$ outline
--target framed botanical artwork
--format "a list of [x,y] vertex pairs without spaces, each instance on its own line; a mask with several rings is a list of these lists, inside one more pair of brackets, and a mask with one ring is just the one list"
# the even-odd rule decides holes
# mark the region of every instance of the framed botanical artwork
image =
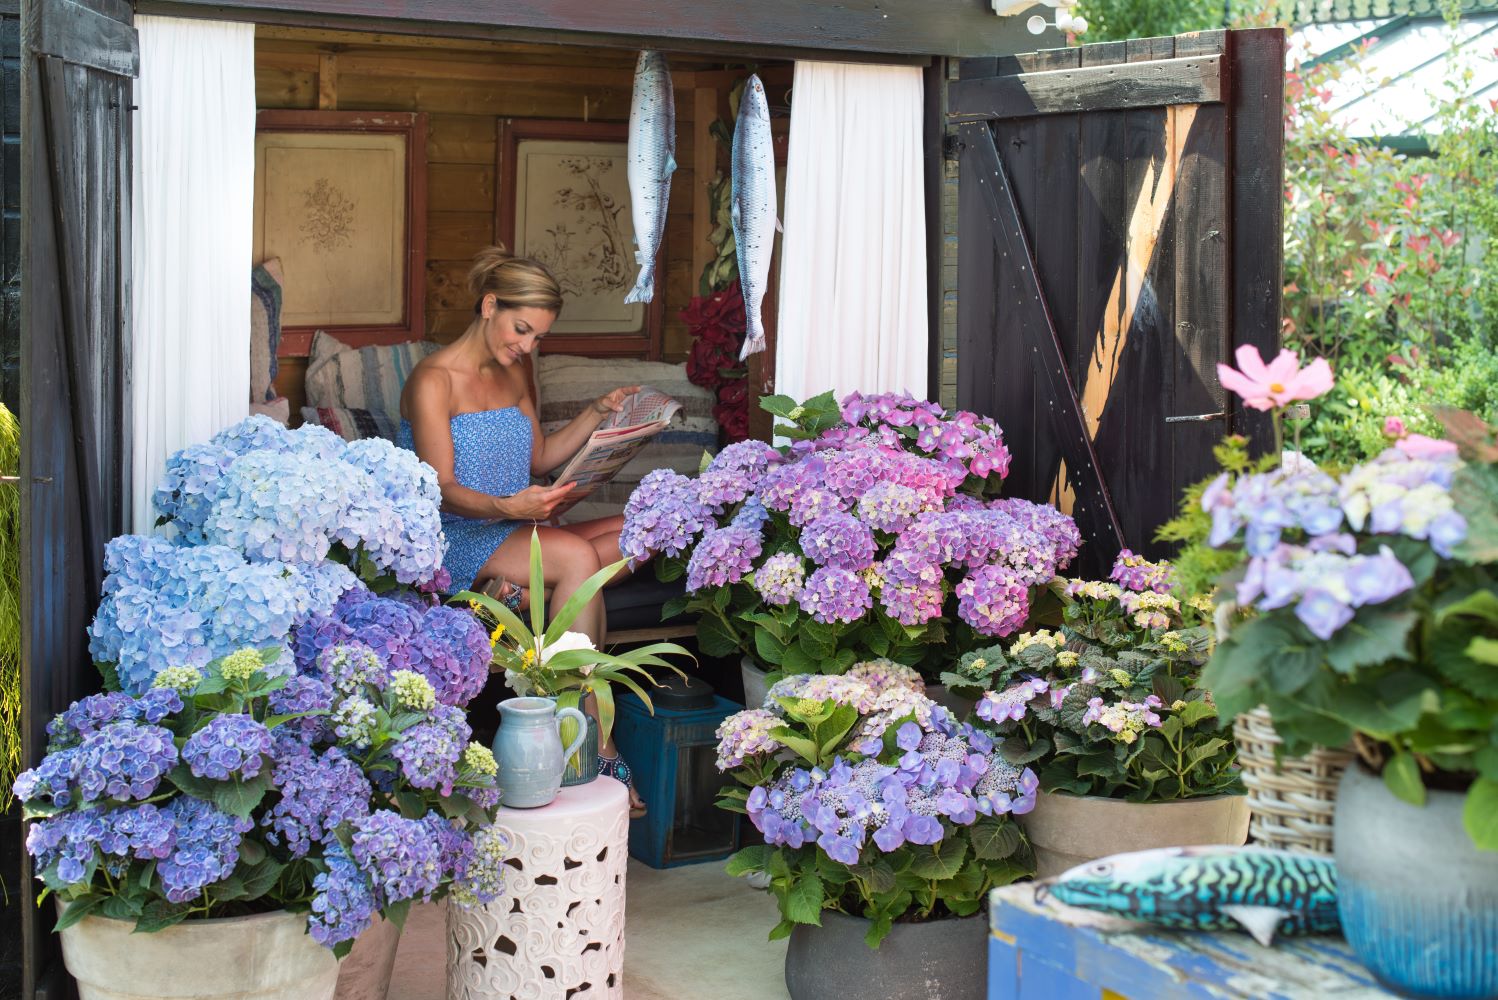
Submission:
[[283,271],[280,356],[308,355],[314,331],[321,329],[354,346],[422,340],[425,327],[426,116],[421,113],[386,113],[275,110],[258,112],[255,156],[254,260],[280,259]]
[[548,337],[551,349],[573,354],[659,358],[664,315],[665,285],[664,249],[656,269],[657,279],[653,302],[629,304],[623,300],[636,279],[634,236],[627,176],[627,123],[500,119],[497,136],[496,235],[514,254],[535,258],[548,266],[562,287],[566,305]]

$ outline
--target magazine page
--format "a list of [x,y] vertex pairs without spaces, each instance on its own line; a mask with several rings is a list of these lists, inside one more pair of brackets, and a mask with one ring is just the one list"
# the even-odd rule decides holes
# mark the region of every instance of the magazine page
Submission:
[[552,512],[553,521],[610,479],[645,447],[653,437],[666,427],[682,406],[678,401],[654,388],[646,386],[625,399],[623,409],[606,420],[555,477],[551,485],[575,484],[571,492]]

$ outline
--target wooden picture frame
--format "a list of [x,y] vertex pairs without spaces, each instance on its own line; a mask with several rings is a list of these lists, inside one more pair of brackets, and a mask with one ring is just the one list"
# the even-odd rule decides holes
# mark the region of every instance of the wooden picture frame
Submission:
[[423,340],[425,329],[426,173],[426,114],[283,110],[257,112],[254,236],[255,264],[274,256],[282,259],[284,276],[281,336],[277,354],[282,357],[307,357],[315,331],[322,329],[353,347]]
[[[624,153],[628,134],[628,123],[500,118],[497,124],[495,233],[502,245],[521,256],[534,256],[548,264],[563,285],[568,302],[547,340],[547,353],[660,360],[665,312],[666,257],[664,240],[657,259],[655,296],[651,302],[629,307],[621,301],[637,277]],[[588,168],[576,168],[566,176],[555,171],[555,164],[579,158],[607,162],[601,174],[588,171],[589,189],[581,192],[572,185]],[[530,168],[534,162],[547,172],[532,178]],[[533,246],[543,232],[547,242]]]

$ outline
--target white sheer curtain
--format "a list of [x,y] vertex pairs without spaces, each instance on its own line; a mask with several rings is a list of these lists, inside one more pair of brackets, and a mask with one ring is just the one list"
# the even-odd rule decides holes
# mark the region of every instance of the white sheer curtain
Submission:
[[133,467],[131,482],[135,532],[149,532],[156,516],[149,500],[170,454],[243,418],[248,412],[250,305],[255,116],[253,25],[144,15],[135,20],[140,40],[140,75],[136,87],[134,186],[132,237],[132,324]]
[[802,399],[833,388],[839,396],[851,391],[908,391],[923,398],[927,395],[928,336],[922,119],[922,78],[920,68],[796,62],[787,168],[776,353],[775,392]]

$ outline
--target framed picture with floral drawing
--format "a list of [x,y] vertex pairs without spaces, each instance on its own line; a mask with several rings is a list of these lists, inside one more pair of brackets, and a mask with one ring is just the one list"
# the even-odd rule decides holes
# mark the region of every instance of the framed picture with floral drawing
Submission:
[[283,271],[280,356],[306,356],[315,330],[321,329],[354,346],[422,340],[425,324],[426,115],[422,113],[388,113],[270,110],[258,112],[255,157],[254,262],[279,257]]
[[499,119],[497,137],[496,236],[511,252],[543,261],[560,282],[567,304],[549,336],[551,350],[573,354],[659,359],[664,318],[665,252],[662,248],[653,302],[629,304],[623,301],[638,274],[627,175],[627,127],[626,123]]

